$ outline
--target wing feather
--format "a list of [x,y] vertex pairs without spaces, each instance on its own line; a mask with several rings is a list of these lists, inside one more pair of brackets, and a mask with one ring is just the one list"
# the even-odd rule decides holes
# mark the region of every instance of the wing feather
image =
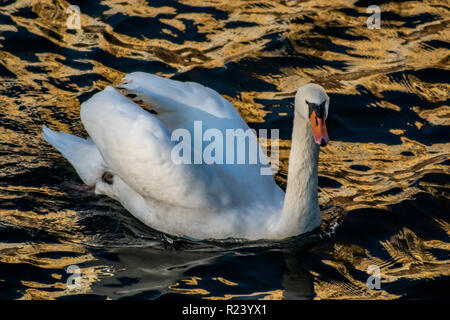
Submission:
[[[157,105],[158,119],[170,130],[181,128],[187,129],[194,137],[194,121],[200,121],[203,133],[210,129],[219,130],[225,139],[228,129],[235,130],[241,129],[246,132],[250,129],[232,104],[215,91],[200,84],[192,82],[183,82],[141,72],[135,72],[125,76],[121,87],[136,92],[149,98],[152,103]],[[249,196],[256,194],[265,194],[268,200],[274,195],[278,196],[282,193],[277,186],[272,175],[261,175],[262,163],[267,163],[266,157],[261,151],[259,143],[257,143],[257,153],[261,163],[253,164],[222,164],[221,168],[226,171],[232,176],[236,184],[243,186],[252,182],[252,188],[258,184],[258,192],[249,192]],[[249,138],[257,140],[256,136],[250,131]],[[234,146],[234,155],[239,151],[237,145]],[[224,145],[223,154],[229,151]],[[196,150],[196,152],[203,152],[203,150]]]
[[191,124],[196,120],[202,120],[204,125],[204,129],[213,128],[219,129],[226,128],[230,129],[241,128],[245,130],[249,128],[232,104],[215,91],[200,84],[193,82],[184,82],[173,80],[142,72],[133,72],[123,78],[124,83],[120,87],[147,95],[158,108],[165,111],[160,118],[164,123],[168,122],[168,126],[172,129],[176,127],[181,127],[191,129]]
[[190,208],[201,208],[214,207],[219,202],[225,200],[224,195],[216,194],[214,190],[224,190],[224,181],[218,177],[217,172],[211,166],[176,164],[171,160],[171,151],[175,144],[170,138],[171,133],[156,117],[144,110],[110,86],[81,105],[81,119],[87,131],[97,147],[109,168],[133,189],[144,197],[148,197],[168,205]]

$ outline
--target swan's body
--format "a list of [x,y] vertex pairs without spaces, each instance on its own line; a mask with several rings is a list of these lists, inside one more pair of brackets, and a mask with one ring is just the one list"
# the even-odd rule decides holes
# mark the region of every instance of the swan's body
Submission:
[[280,239],[310,231],[319,226],[321,221],[317,193],[317,172],[319,147],[314,138],[308,114],[299,96],[308,95],[308,102],[315,102],[317,106],[326,100],[324,120],[328,109],[328,98],[322,88],[312,84],[302,87],[297,94],[287,190],[286,194],[276,185],[273,175],[260,175],[261,164],[175,164],[170,154],[177,142],[170,139],[174,129],[184,128],[193,133],[194,121],[202,120],[202,130],[217,129],[225,135],[225,129],[248,129],[247,125],[233,106],[216,92],[196,83],[185,83],[138,72],[127,75],[122,87],[142,95],[156,111],[157,115],[149,113],[111,87],[95,95],[81,106],[81,119],[90,137],[86,140],[63,132],[57,133],[45,127],[43,137],[62,153],[74,167],[86,185],[95,186],[96,193],[106,195],[117,200],[138,219],[155,229],[174,235],[200,239],[213,238]]

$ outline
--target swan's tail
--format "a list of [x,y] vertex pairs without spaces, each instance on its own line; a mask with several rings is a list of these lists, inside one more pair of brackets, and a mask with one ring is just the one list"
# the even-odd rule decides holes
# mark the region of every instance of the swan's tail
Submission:
[[82,180],[88,185],[93,186],[102,175],[106,168],[102,157],[97,148],[91,139],[85,139],[63,132],[55,132],[44,125],[42,135],[44,139],[58,150],[71,164],[75,169]]

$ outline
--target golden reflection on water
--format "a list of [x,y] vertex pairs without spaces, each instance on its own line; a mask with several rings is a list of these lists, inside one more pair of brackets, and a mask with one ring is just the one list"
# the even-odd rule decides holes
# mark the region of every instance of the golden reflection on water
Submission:
[[[169,286],[169,289],[183,294],[190,295],[198,295],[202,296],[202,299],[211,300],[228,300],[238,298],[249,298],[267,300],[279,300],[283,299],[283,290],[276,290],[264,292],[255,292],[248,294],[226,294],[223,296],[215,296],[205,289],[197,288],[193,286],[199,286],[202,278],[198,277],[193,277],[190,279],[185,279],[180,281],[183,283],[177,283]],[[221,277],[215,277],[211,279],[217,281],[227,286],[237,286],[240,284],[232,282]],[[186,287],[181,287],[184,285]]]
[[[377,265],[381,270],[381,280],[384,286],[401,279],[419,279],[426,278],[431,279],[450,275],[450,271],[448,267],[448,260],[438,260],[425,249],[434,248],[439,248],[445,250],[449,250],[449,244],[435,241],[424,241],[420,239],[413,233],[405,228],[401,233],[382,243],[382,245],[390,255],[390,259],[382,260],[373,256],[365,249],[356,247],[335,246],[333,260],[323,261],[328,264],[339,270],[347,279],[353,281],[334,282],[323,284],[315,288],[318,298],[327,299],[337,298],[340,299],[373,299],[377,298],[388,299],[400,298],[401,296],[390,294],[384,291],[368,290],[365,283],[359,283],[353,279],[342,262],[344,261],[351,262],[353,267],[363,272],[366,271],[369,265]],[[367,258],[361,258],[364,254]],[[396,267],[397,264],[401,265]]]
[[[0,177],[5,181],[40,168],[51,168],[61,155],[44,143],[39,134],[42,124],[80,135],[85,134],[79,120],[79,97],[102,89],[110,83],[117,84],[125,73],[121,65],[137,61],[160,62],[168,67],[159,73],[169,77],[200,68],[204,70],[229,66],[247,60],[256,65],[249,76],[272,86],[264,91],[241,85],[234,96],[224,94],[236,107],[247,122],[263,123],[268,115],[276,113],[279,119],[289,119],[288,113],[276,110],[277,102],[292,97],[299,86],[311,80],[323,85],[329,93],[357,99],[367,92],[375,99],[368,102],[362,100],[360,117],[371,117],[363,110],[388,110],[398,116],[398,127],[381,129],[400,140],[396,143],[347,141],[334,140],[322,150],[319,168],[320,175],[339,183],[339,187],[320,187],[321,205],[337,205],[347,211],[364,208],[384,209],[415,197],[420,192],[439,193],[443,185],[428,181],[418,181],[427,174],[448,174],[449,142],[425,143],[412,139],[408,133],[427,129],[431,126],[450,126],[449,82],[425,81],[412,72],[403,72],[400,79],[393,76],[395,72],[420,70],[430,68],[448,70],[449,54],[446,46],[432,46],[432,42],[448,42],[450,35],[447,5],[438,0],[400,2],[381,4],[381,12],[390,12],[402,18],[383,20],[381,30],[366,29],[366,7],[353,5],[351,1],[216,1],[180,0],[180,4],[207,9],[190,12],[167,6],[153,7],[143,0],[126,1],[101,1],[100,5],[105,8],[101,16],[81,7],[82,30],[67,32],[66,21],[69,2],[60,0],[29,1],[20,0],[0,8],[0,13],[10,17],[14,24],[0,24],[0,41],[15,33],[27,32],[45,39],[58,50],[42,48],[39,52],[17,54],[0,46],[0,64],[13,73],[15,77],[3,77],[0,86],[2,102],[1,115],[5,124],[0,127]],[[95,236],[85,234],[79,221],[84,213],[68,208],[70,194],[59,185],[32,185],[21,181],[1,184],[0,226],[40,230],[61,239],[54,243],[0,242],[0,262],[11,264],[27,264],[46,269],[57,269],[62,272],[52,274],[53,282],[22,281],[22,299],[51,299],[70,294],[63,280],[67,266],[96,260],[85,245],[95,243]],[[347,265],[364,272],[371,263],[381,266],[383,282],[389,283],[402,279],[432,278],[449,275],[448,259],[436,259],[429,249],[449,250],[449,243],[438,240],[424,240],[404,227],[399,233],[380,243],[390,257],[386,260],[371,255],[370,251],[357,245],[334,244],[330,259],[322,262],[337,270],[346,279],[342,281],[313,280],[316,298],[377,298],[388,299],[400,297],[385,291],[370,291],[347,270]],[[169,285],[168,289],[180,294],[199,295],[206,299],[223,299],[250,297],[281,299],[285,293],[283,289],[241,295],[227,294],[219,296],[202,287],[202,277],[191,277]],[[156,19],[163,24],[158,37],[127,35],[106,22],[108,17],[118,15]],[[81,293],[90,293],[92,284],[103,277],[115,275],[115,271],[105,266],[84,267]],[[414,95],[432,107],[409,105],[409,119],[417,116],[413,122],[403,118],[402,102],[389,98],[389,94],[398,92],[404,97]],[[280,142],[280,167],[276,179],[283,185],[286,180],[290,141],[286,138]],[[271,68],[292,55],[312,62],[300,67],[283,62],[276,72],[267,71],[257,61],[268,61]],[[217,275],[210,279],[226,286],[241,286],[238,282]],[[420,20],[412,27],[404,23],[408,17],[426,14],[435,18]],[[16,204],[23,199],[39,204],[33,209],[15,209]],[[436,217],[436,224],[449,235],[449,223]],[[45,253],[72,253],[58,258],[48,258]],[[108,55],[115,59],[129,59],[119,63],[108,62]],[[77,81],[87,74],[93,75],[92,81]],[[88,53],[95,48],[99,50],[98,59]],[[273,44],[271,35],[275,35],[281,45]],[[19,14],[27,8],[34,14]],[[346,107],[332,103],[331,109]],[[189,38],[192,32],[198,34],[198,39]],[[77,53],[75,61],[67,56]]]

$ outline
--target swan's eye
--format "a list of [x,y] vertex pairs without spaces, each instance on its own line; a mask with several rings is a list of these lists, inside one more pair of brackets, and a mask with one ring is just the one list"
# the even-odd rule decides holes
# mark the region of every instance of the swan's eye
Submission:
[[323,103],[318,104],[310,102],[306,100],[305,101],[309,108],[309,115],[311,115],[313,111],[314,113],[315,111],[316,116],[320,118],[324,117],[325,113],[325,105],[326,101],[321,102]]
[[305,101],[305,102],[308,106],[309,116],[311,115],[314,110],[315,112],[314,108],[315,104],[310,102],[306,100]]

